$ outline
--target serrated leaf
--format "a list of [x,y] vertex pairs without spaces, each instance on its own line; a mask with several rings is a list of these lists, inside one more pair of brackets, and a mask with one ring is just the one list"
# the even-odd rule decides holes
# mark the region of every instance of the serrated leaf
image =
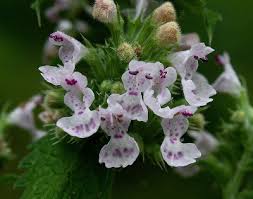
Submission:
[[94,154],[91,149],[88,152],[88,148],[78,147],[76,145],[72,145],[61,143],[54,145],[49,136],[47,136],[34,145],[31,154],[26,157],[21,164],[21,167],[27,170],[25,174],[19,178],[16,184],[17,187],[24,187],[25,189],[21,198],[22,199],[73,199],[108,199],[111,188],[112,179],[111,172],[98,164],[97,155],[99,154]]

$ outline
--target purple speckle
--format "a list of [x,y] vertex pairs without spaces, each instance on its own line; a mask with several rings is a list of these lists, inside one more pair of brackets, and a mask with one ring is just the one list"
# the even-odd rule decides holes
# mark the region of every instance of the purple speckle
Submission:
[[140,72],[138,71],[129,71],[129,74],[134,75],[136,75]]
[[134,96],[138,96],[138,92],[134,91],[130,91],[129,94],[130,95]]
[[52,38],[55,42],[63,42],[64,38],[63,40],[63,37],[55,35],[56,34],[52,34],[48,37]]
[[193,113],[186,111],[181,112],[182,115],[186,117],[190,117],[193,116]]
[[115,157],[117,157],[121,158],[122,157],[122,153],[121,153],[120,149],[116,148],[118,149],[115,149],[112,155]]
[[149,80],[153,79],[153,77],[149,74],[148,74],[144,77]]
[[167,71],[161,70],[160,71],[160,78],[166,78],[167,74]]
[[65,79],[66,83],[71,86],[75,85],[77,82],[78,81],[74,79],[68,80],[70,79]]

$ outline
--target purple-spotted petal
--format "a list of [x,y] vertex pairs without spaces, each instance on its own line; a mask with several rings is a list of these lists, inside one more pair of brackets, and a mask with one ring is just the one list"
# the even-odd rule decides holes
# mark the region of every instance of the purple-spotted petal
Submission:
[[163,119],[161,123],[163,130],[164,134],[170,138],[171,139],[171,143],[175,142],[180,141],[180,139],[186,132],[189,126],[189,123],[186,117],[181,114],[179,114],[174,117],[175,118],[169,119]]
[[49,36],[49,40],[55,45],[60,46],[59,52],[59,56],[62,62],[65,63],[73,63],[75,64],[79,62],[81,58],[87,54],[88,50],[78,41],[71,37],[63,33],[63,32],[58,31],[53,33]]
[[73,116],[69,117],[65,117],[58,120],[56,125],[64,131],[70,135],[76,137],[81,138],[85,138],[89,137],[95,133],[96,133],[100,125],[100,119],[98,111],[91,111],[88,109],[81,114],[74,114]]
[[183,167],[191,164],[196,162],[196,159],[200,157],[201,155],[200,151],[197,148],[195,144],[189,143],[182,143],[179,141],[175,143],[171,143],[170,137],[168,136],[166,136],[161,146],[161,151],[163,158],[168,165],[174,167]]
[[198,73],[197,73],[193,76],[192,80],[182,80],[182,83],[184,95],[186,100],[190,105],[198,107],[207,105],[208,103],[213,101],[212,97],[211,99],[210,97],[216,94],[216,92],[212,86],[208,84],[208,82],[204,76]]
[[160,102],[159,103],[159,98],[155,98],[153,94],[154,94],[154,91],[152,90],[147,90],[144,94],[144,101],[147,106],[157,115],[160,117],[170,119],[174,117],[175,115],[180,113],[181,114],[187,117],[187,116],[191,116],[196,112],[197,108],[192,106],[187,106],[183,105],[173,108],[172,109],[167,106],[167,107],[162,108]]
[[78,93],[79,92],[81,92],[86,88],[87,84],[87,80],[86,76],[85,76],[78,72],[74,72],[73,74],[69,74],[65,76],[62,80],[61,85],[66,91],[70,91]]
[[194,45],[193,45],[190,51],[191,56],[194,56],[199,58],[200,59],[204,59],[206,58],[208,54],[212,53],[215,50],[213,49],[212,48],[207,46],[203,43],[199,43]]
[[136,160],[139,154],[139,148],[137,143],[133,138],[126,134],[123,138],[119,139],[117,139],[111,138],[108,144],[103,147],[100,152],[99,157],[99,163],[104,163],[107,168],[118,168],[122,167],[124,168],[128,166],[133,164]]
[[64,97],[64,101],[65,105],[67,105],[71,110],[75,112],[75,114],[82,115],[82,114],[85,110],[89,108],[94,100],[94,94],[92,90],[88,88],[85,88],[83,91],[83,93],[67,92]]
[[127,113],[127,116],[132,120],[134,120],[146,122],[148,119],[148,112],[147,108],[144,103],[140,94],[136,96],[130,95],[127,93],[126,93],[122,95],[114,94],[111,95],[108,100],[108,104],[116,104],[116,103],[120,104]]
[[106,109],[104,109],[100,108],[99,112],[100,112],[101,123],[101,127],[107,134],[108,135],[116,139],[118,139],[123,138],[123,137],[127,132],[131,121],[128,117],[126,112],[122,107],[121,105],[117,104],[113,105],[108,105],[110,106]]
[[153,76],[153,75],[157,69],[158,71],[161,64],[159,62],[155,63],[147,63],[145,62],[132,60],[129,64],[129,70],[128,70],[122,75],[122,79],[125,89],[128,91],[129,95],[134,95],[136,96],[142,92],[143,92],[148,89],[152,85],[154,77]]
[[46,81],[56,86],[62,85],[61,84],[62,82],[65,77],[72,74],[75,68],[75,65],[73,64],[66,64],[63,66],[56,67],[52,66],[41,66],[39,69],[41,73],[41,74]]

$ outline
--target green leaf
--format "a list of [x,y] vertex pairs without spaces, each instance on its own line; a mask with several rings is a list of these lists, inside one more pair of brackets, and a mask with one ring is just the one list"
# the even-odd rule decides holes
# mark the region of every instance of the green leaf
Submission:
[[33,151],[21,162],[21,168],[27,169],[26,173],[20,177],[16,184],[17,187],[26,187],[21,198],[22,199],[73,199],[105,199],[109,198],[112,182],[112,177],[111,170],[107,170],[102,166],[98,165],[98,153],[94,153],[91,146],[84,148],[76,145],[72,145],[61,143],[53,146],[53,142],[48,135],[33,146]]
[[205,8],[203,12],[204,18],[205,23],[208,36],[209,40],[209,44],[211,44],[213,38],[213,34],[215,30],[215,27],[217,23],[218,22],[222,21],[222,16],[218,13],[207,8]]

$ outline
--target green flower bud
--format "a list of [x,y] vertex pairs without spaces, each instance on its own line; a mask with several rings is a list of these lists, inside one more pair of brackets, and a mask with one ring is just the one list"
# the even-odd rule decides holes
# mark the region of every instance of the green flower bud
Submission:
[[111,89],[111,93],[119,94],[123,94],[125,91],[123,84],[120,82],[116,82],[112,85]]
[[128,62],[132,60],[135,55],[135,51],[133,47],[129,44],[125,42],[123,43],[119,46],[117,50],[117,54],[120,60],[128,63]]
[[106,93],[110,91],[112,87],[113,84],[111,80],[104,80],[101,84],[99,89],[100,89],[101,92],[106,92]]
[[245,120],[246,115],[244,111],[235,111],[232,116],[232,121],[239,123],[243,123]]
[[45,109],[56,108],[57,108],[61,107],[64,103],[64,92],[59,90],[51,90],[53,91],[48,91],[44,99],[44,101],[43,105]]
[[195,128],[200,129],[204,129],[206,123],[204,115],[200,113],[198,113],[194,115],[190,118],[190,122]]

